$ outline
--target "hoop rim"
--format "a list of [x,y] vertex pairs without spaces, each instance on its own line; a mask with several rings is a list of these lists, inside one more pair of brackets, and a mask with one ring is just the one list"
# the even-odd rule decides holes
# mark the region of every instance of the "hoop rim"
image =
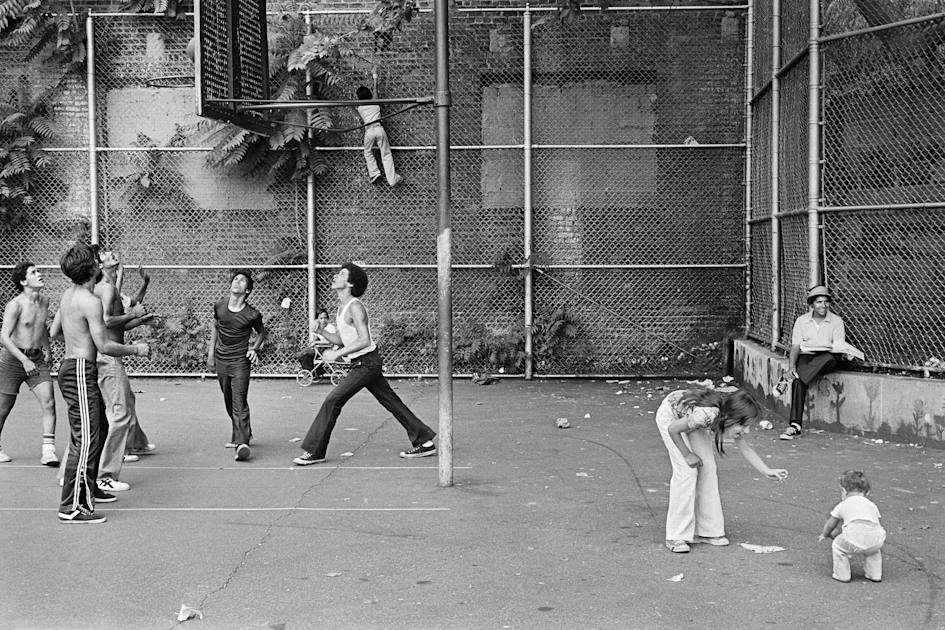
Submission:
[[165,76],[151,77],[145,81],[145,86],[153,88],[192,88],[196,86],[195,75],[167,75]]

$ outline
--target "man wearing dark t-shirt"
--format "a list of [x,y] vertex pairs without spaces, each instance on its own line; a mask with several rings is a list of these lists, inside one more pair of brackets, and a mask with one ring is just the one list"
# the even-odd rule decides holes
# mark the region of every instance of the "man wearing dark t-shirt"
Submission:
[[[250,375],[250,364],[258,361],[257,353],[265,341],[266,333],[261,314],[245,301],[254,287],[250,270],[238,269],[232,275],[230,285],[230,295],[215,303],[208,354],[208,366],[211,371],[216,371],[224,399],[225,406],[232,423],[231,441],[225,447],[236,449],[235,461],[247,461],[251,454],[249,444],[252,437],[249,408],[247,398]],[[256,336],[251,348],[249,343],[254,329]]]

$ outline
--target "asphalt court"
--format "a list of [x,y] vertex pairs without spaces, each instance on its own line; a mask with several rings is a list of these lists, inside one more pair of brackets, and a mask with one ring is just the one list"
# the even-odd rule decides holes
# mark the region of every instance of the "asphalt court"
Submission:
[[[55,470],[40,466],[38,405],[24,390],[4,429],[2,444],[15,462],[0,465],[0,615],[4,628],[424,628],[752,628],[841,627],[852,620],[867,628],[943,628],[945,612],[940,594],[945,583],[942,451],[868,442],[855,436],[815,433],[785,444],[771,431],[751,434],[764,460],[791,471],[782,485],[761,479],[735,452],[719,464],[730,548],[695,547],[687,556],[672,555],[661,547],[670,465],[652,419],[662,395],[683,384],[672,382],[508,381],[485,387],[457,380],[454,390],[454,487],[439,487],[436,457],[405,461],[397,456],[407,445],[403,429],[367,393],[353,397],[336,425],[326,463],[302,468],[290,464],[328,386],[298,387],[292,380],[254,379],[249,392],[256,440],[250,462],[234,463],[222,401],[215,381],[132,379],[142,423],[158,451],[124,467],[122,478],[133,485],[117,502],[99,506],[110,520],[103,525],[75,526],[58,524]],[[815,541],[823,520],[837,499],[836,474],[855,465],[867,469],[888,531],[884,582],[838,585],[829,578],[830,548]],[[422,419],[435,426],[438,390],[435,381],[395,381],[395,389]],[[740,542],[784,547],[782,552],[757,555],[738,546]],[[182,604],[202,611],[203,620],[175,621]],[[62,419],[56,432],[60,454],[67,437]],[[568,417],[571,429],[555,428],[559,417]]]

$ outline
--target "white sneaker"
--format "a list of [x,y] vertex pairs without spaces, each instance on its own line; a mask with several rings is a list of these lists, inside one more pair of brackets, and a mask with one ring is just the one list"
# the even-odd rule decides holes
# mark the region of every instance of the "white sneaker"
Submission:
[[104,477],[97,480],[98,489],[112,493],[130,490],[130,484],[116,480],[111,477]]
[[138,455],[134,454],[127,454],[123,456],[123,462],[125,463],[129,463],[138,462],[140,458]]
[[54,467],[59,465],[60,461],[53,448],[49,449],[44,449],[40,461],[42,465]]
[[5,463],[10,462],[13,460],[6,453],[1,450],[0,451],[0,463]]

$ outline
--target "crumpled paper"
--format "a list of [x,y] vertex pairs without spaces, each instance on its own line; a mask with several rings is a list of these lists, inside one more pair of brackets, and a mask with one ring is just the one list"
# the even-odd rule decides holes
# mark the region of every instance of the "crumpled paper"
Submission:
[[666,581],[677,582],[681,582],[684,578],[684,573],[680,573],[676,575],[667,579]]
[[740,543],[740,546],[745,549],[752,551],[755,553],[772,553],[786,550],[785,548],[777,546],[765,546],[746,543]]
[[201,611],[190,607],[184,604],[182,604],[181,608],[178,614],[177,619],[179,621],[185,621],[196,618],[203,619],[203,615]]

